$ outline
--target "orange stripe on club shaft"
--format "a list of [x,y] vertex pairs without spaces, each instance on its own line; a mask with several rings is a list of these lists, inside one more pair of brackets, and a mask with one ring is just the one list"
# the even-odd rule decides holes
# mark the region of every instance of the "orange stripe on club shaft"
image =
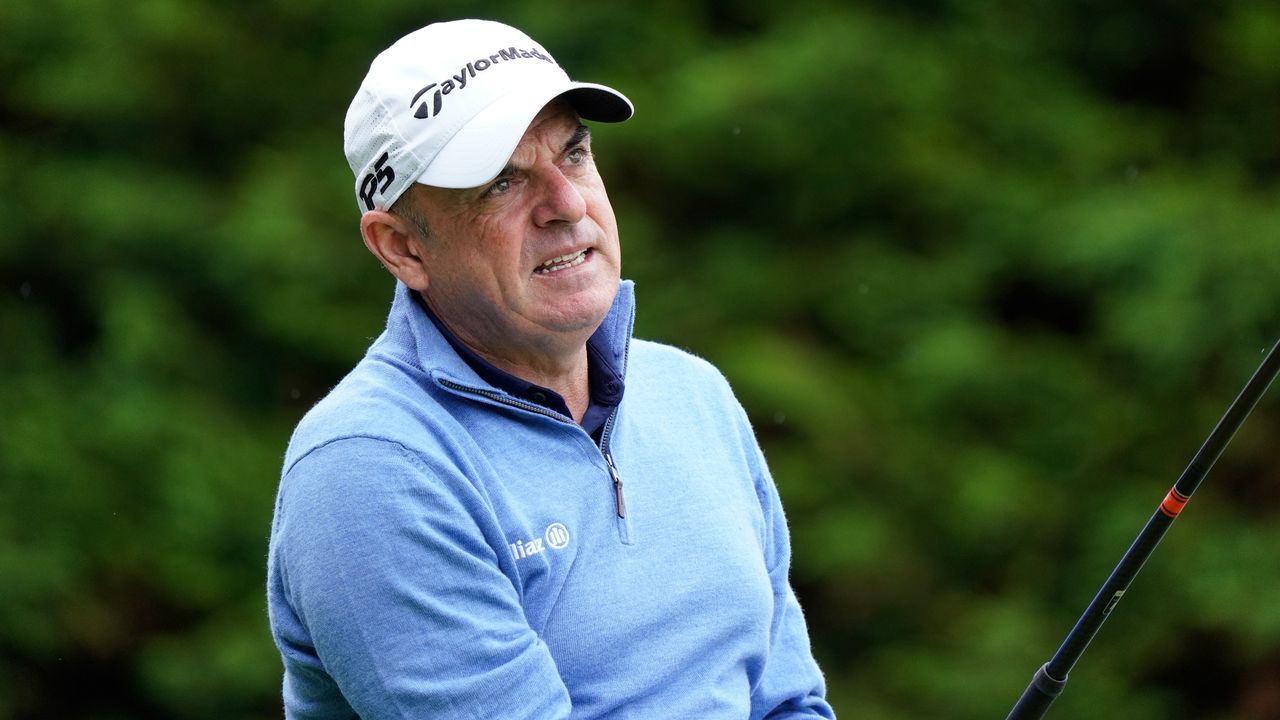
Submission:
[[1184,496],[1175,489],[1171,489],[1163,501],[1160,507],[1161,511],[1168,517],[1173,518],[1177,516],[1183,508],[1189,499],[1189,496]]

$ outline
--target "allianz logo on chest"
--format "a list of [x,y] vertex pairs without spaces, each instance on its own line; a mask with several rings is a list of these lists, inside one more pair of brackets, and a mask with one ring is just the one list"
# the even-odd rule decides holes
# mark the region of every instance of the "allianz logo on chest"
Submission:
[[546,529],[543,536],[526,540],[517,540],[510,545],[514,558],[520,560],[551,550],[559,551],[567,547],[571,539],[569,532],[564,524],[556,522],[549,525]]

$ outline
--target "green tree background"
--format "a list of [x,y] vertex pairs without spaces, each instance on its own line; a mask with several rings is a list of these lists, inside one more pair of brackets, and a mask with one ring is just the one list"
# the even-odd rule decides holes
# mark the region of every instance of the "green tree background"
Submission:
[[[281,455],[293,423],[353,364],[382,326],[392,283],[359,243],[350,177],[341,152],[341,117],[373,54],[407,31],[436,19],[484,15],[522,26],[576,76],[621,87],[639,108],[631,123],[597,129],[595,145],[622,226],[626,275],[638,281],[640,334],[684,346],[722,366],[752,414],[787,506],[795,543],[794,577],[837,710],[847,719],[1000,718],[1062,637],[1280,329],[1280,6],[1266,0],[962,0],[565,2],[215,2],[211,0],[6,0],[0,13],[0,718],[279,718],[279,661],[267,631],[263,594],[266,541]],[[1051,718],[1280,718],[1280,399],[1265,399],[1085,656]]]

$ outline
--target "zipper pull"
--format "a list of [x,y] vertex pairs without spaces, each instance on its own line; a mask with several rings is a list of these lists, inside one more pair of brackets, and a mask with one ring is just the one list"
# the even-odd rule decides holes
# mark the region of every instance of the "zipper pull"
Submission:
[[611,455],[607,451],[602,453],[605,460],[608,466],[614,485],[616,501],[616,511],[619,518],[625,518],[626,516],[622,480]]

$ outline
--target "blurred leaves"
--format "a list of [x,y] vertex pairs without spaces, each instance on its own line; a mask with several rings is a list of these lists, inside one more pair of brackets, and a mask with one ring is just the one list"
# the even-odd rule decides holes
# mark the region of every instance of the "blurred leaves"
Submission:
[[[279,717],[279,662],[266,630],[261,584],[277,467],[293,422],[350,367],[382,325],[391,282],[360,245],[339,131],[345,107],[374,53],[430,19],[488,15],[522,26],[577,77],[616,85],[637,103],[626,126],[597,128],[595,146],[622,226],[628,276],[638,280],[640,334],[687,347],[723,368],[752,416],[786,503],[795,545],[794,576],[838,712],[857,718],[999,718],[1049,655],[1280,330],[1280,11],[1262,0],[1162,0],[1136,7],[1092,1],[661,2],[638,6],[371,0],[358,8],[299,2],[11,0],[0,11],[0,536],[0,718]],[[1265,399],[1085,657],[1053,718],[1271,718],[1280,715],[1280,451],[1280,403]]]

